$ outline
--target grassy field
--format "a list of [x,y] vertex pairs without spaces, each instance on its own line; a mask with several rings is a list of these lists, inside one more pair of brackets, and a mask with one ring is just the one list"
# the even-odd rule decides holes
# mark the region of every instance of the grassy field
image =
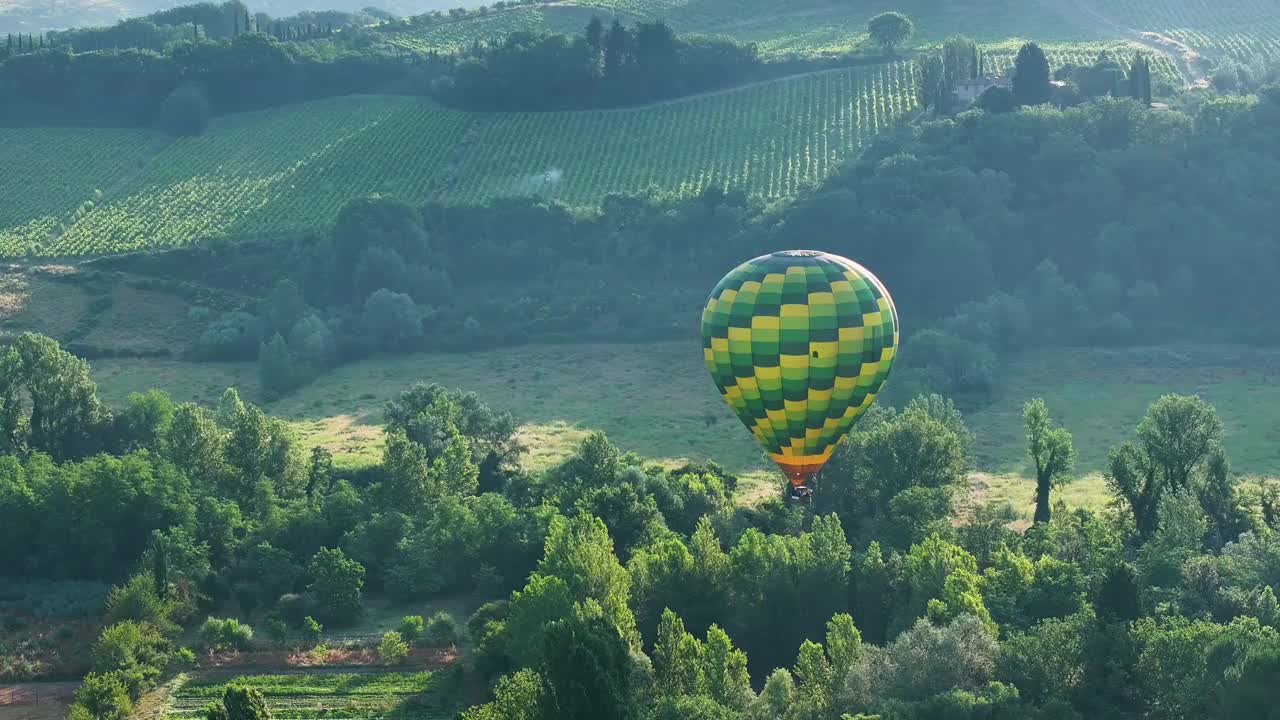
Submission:
[[[619,447],[659,461],[712,459],[761,483],[772,475],[757,446],[722,401],[708,377],[696,342],[617,345],[536,346],[458,355],[418,355],[368,360],[335,370],[293,396],[266,405],[269,411],[291,419],[306,443],[330,446],[347,463],[375,462],[380,453],[381,405],[410,383],[421,380],[477,392],[484,401],[513,412],[532,451],[526,462],[540,468],[567,455],[589,430],[604,430]],[[1022,404],[1031,397],[1044,397],[1054,417],[1074,434],[1081,479],[1063,492],[1070,501],[1096,507],[1103,498],[1100,479],[1108,449],[1128,438],[1150,404],[1164,393],[1197,393],[1216,406],[1226,426],[1226,443],[1234,471],[1241,474],[1280,475],[1280,425],[1268,413],[1280,400],[1280,353],[1231,347],[1208,351],[1155,348],[1119,351],[1069,350],[1028,354],[1003,370],[992,401],[965,414],[977,437],[976,456],[988,499],[1013,501],[1018,509],[1029,509],[1030,495],[1021,416]],[[173,361],[103,361],[92,363],[103,396],[116,403],[127,393],[156,385],[183,399],[213,404],[226,386],[237,385],[248,399],[258,398],[255,369],[247,364],[189,364]],[[902,402],[892,397],[892,377],[885,400]]]
[[[327,228],[347,198],[379,193],[418,203],[430,198],[469,203],[496,196],[539,195],[576,204],[596,203],[607,193],[650,189],[693,194],[712,182],[767,198],[784,197],[826,177],[868,138],[914,109],[913,76],[908,63],[825,72],[639,110],[586,112],[485,114],[450,111],[410,97],[347,97],[219,118],[203,136],[170,142],[134,173],[118,176],[110,163],[79,159],[82,142],[60,145],[61,129],[6,130],[0,140],[41,146],[65,175],[85,175],[65,188],[47,177],[57,191],[42,199],[26,186],[32,181],[15,172],[0,177],[0,198],[13,190],[23,201],[0,218],[0,254],[80,255],[116,252],[141,247],[176,246],[207,238],[271,235]],[[102,157],[135,156],[148,134],[101,131]],[[92,144],[93,131],[84,131],[83,144]],[[117,187],[94,199],[114,179]]]
[[335,720],[385,718],[413,718],[417,720],[444,720],[454,717],[457,710],[454,700],[457,688],[444,688],[442,674],[429,672],[328,672],[312,669],[304,673],[242,675],[229,678],[221,675],[192,679],[181,685],[173,695],[167,718],[201,718],[204,705],[221,697],[227,684],[252,687],[261,692],[273,717],[282,720],[301,720],[315,718],[331,718]]

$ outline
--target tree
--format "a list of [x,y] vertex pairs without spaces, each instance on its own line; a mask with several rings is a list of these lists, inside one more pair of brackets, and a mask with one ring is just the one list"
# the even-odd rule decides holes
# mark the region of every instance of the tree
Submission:
[[620,21],[615,19],[612,24],[605,41],[604,58],[605,77],[611,79],[615,79],[619,77],[631,50],[630,46],[631,38],[630,34]]
[[364,582],[364,568],[359,562],[349,559],[341,549],[322,548],[310,561],[307,572],[311,580],[308,588],[322,621],[339,623],[353,621],[362,610],[362,589]]
[[28,332],[19,336],[0,356],[0,445],[13,450],[37,450],[48,453],[58,460],[77,459],[100,449],[104,429],[111,420],[111,412],[98,400],[95,384],[90,375],[88,363],[63,350],[56,341],[44,335]]
[[931,54],[916,61],[916,65],[921,80],[917,88],[917,99],[922,107],[927,108],[931,105],[935,106],[936,111],[941,112],[946,109],[938,106],[938,100],[946,89],[944,85],[943,60],[937,56]]
[[543,683],[541,676],[535,671],[530,669],[523,669],[500,678],[493,691],[494,698],[492,702],[471,708],[463,712],[461,720],[540,720],[539,710],[542,701]]
[[1222,426],[1214,408],[1196,396],[1164,395],[1154,403],[1137,427],[1137,442],[1128,441],[1111,450],[1108,456],[1108,471],[1104,476],[1111,491],[1128,506],[1141,541],[1147,540],[1156,529],[1159,504],[1166,494],[1183,490],[1194,492],[1193,476],[1208,467],[1220,450]]
[[408,654],[409,646],[397,631],[389,631],[383,634],[382,639],[378,647],[378,657],[385,665],[395,665],[402,661]]
[[322,446],[316,446],[312,448],[307,474],[306,497],[312,498],[319,494],[323,494],[328,492],[332,483],[334,469],[332,452]]
[[166,131],[173,136],[193,136],[201,134],[207,126],[210,114],[209,104],[204,92],[198,85],[188,82],[177,87],[165,98],[160,110],[162,123]]
[[131,714],[133,707],[127,687],[117,672],[89,672],[75,692],[75,704],[84,708],[94,720],[123,720]]
[[618,633],[613,623],[601,617],[581,617],[576,612],[570,617],[551,623],[546,632],[543,648],[541,672],[543,683],[541,702],[542,717],[560,720],[630,720],[637,716],[632,697],[632,666],[627,643]]
[[896,47],[909,39],[914,32],[914,25],[910,18],[901,13],[891,11],[879,14],[868,21],[868,32],[872,39],[883,48],[886,54],[892,55]]
[[1022,45],[1016,57],[1012,81],[1013,95],[1020,105],[1037,105],[1049,102],[1051,92],[1049,63],[1043,50],[1037,45],[1029,42]]
[[383,350],[399,350],[422,335],[422,313],[409,295],[393,292],[384,288],[372,293],[366,301],[363,322],[374,345]]
[[227,686],[220,703],[215,703],[206,707],[206,720],[271,720],[271,714],[260,691],[256,688],[250,687],[241,687],[233,684]]
[[686,631],[683,622],[669,609],[664,609],[659,623],[653,651],[653,663],[656,687],[661,696],[695,695],[703,693],[706,688],[706,681],[701,663],[703,648],[697,639]]
[[168,560],[168,544],[163,533],[158,530],[153,532],[152,557],[152,577],[156,595],[162,600],[168,599],[170,590],[170,580]]
[[1042,399],[1037,398],[1027,402],[1024,408],[1024,423],[1029,454],[1035,466],[1036,478],[1036,507],[1034,517],[1034,523],[1047,523],[1051,520],[1050,501],[1050,490],[1064,482],[1074,463],[1074,451],[1071,434],[1065,428],[1054,428],[1045,403]]
[[566,584],[577,603],[592,599],[599,603],[607,619],[614,624],[616,631],[630,642],[638,641],[634,616],[628,605],[630,594],[630,577],[617,558],[607,528],[601,520],[585,513],[579,513],[570,520],[560,516],[553,517],[545,543],[545,555],[538,565],[537,574],[557,576]]
[[292,356],[284,339],[280,333],[275,333],[271,340],[260,345],[258,360],[259,383],[270,397],[280,396],[296,386],[298,377],[294,367]]
[[587,45],[593,53],[598,53],[602,52],[605,46],[605,41],[604,37],[605,31],[603,23],[598,16],[594,14],[586,27],[584,35]]

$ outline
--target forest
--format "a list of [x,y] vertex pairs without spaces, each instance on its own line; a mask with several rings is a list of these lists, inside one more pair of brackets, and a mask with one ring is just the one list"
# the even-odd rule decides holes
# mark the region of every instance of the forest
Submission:
[[[355,473],[337,469],[323,447],[304,454],[283,424],[228,390],[215,410],[177,401],[158,391],[135,395],[117,409],[99,402],[88,365],[40,335],[20,336],[0,361],[6,453],[0,465],[0,539],[8,551],[0,572],[13,584],[50,580],[109,583],[105,620],[70,717],[122,719],[149,688],[218,647],[246,649],[353,623],[371,597],[418,599],[470,591],[486,601],[470,617],[409,621],[405,634],[470,639],[475,653],[460,670],[492,686],[492,699],[462,712],[463,719],[602,718],[1260,718],[1274,707],[1280,620],[1280,484],[1232,481],[1217,411],[1195,396],[1161,396],[1128,438],[1116,438],[1105,479],[1114,502],[1104,511],[1069,510],[1052,496],[1072,474],[1072,438],[1039,399],[1025,404],[1027,451],[1036,463],[1037,522],[1022,533],[982,510],[953,523],[955,504],[966,492],[973,437],[953,402],[922,395],[899,409],[879,407],[860,422],[819,477],[813,505],[795,505],[776,495],[751,508],[734,503],[738,479],[713,463],[663,469],[593,434],[567,459],[543,472],[525,472],[511,416],[466,393],[418,382],[386,406],[382,463]],[[208,717],[264,717],[261,701],[230,692]],[[405,636],[395,631],[380,650],[396,657]]]
[[[95,259],[87,265],[109,271],[128,269],[165,283],[198,282],[263,298],[260,303],[213,316],[195,351],[203,358],[262,359],[272,388],[285,393],[327,367],[378,352],[495,347],[532,341],[679,338],[693,332],[697,308],[723,268],[780,247],[806,247],[816,237],[833,238],[823,247],[863,259],[891,288],[905,318],[903,356],[895,381],[926,393],[981,399],[990,389],[997,360],[1028,348],[1089,345],[1115,347],[1158,343],[1194,325],[1204,342],[1259,343],[1276,340],[1276,325],[1268,320],[1270,287],[1280,256],[1266,233],[1272,200],[1267,185],[1254,179],[1280,172],[1280,155],[1269,130],[1280,117],[1280,91],[1268,84],[1254,94],[1211,97],[1185,112],[1146,108],[1129,98],[1101,98],[1064,110],[1044,106],[1009,114],[974,110],[921,123],[880,137],[856,161],[799,200],[766,207],[712,186],[695,198],[609,196],[594,213],[536,199],[505,198],[474,207],[437,203],[415,206],[390,198],[349,202],[328,236],[196,246],[164,253],[141,253]],[[1202,302],[1203,288],[1212,286],[1214,303]],[[643,303],[618,301],[622,293]]]

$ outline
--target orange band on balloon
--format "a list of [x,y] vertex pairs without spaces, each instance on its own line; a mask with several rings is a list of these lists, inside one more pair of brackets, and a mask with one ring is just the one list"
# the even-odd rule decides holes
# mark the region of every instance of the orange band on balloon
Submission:
[[817,474],[829,459],[835,446],[823,453],[816,455],[799,456],[780,454],[770,454],[770,457],[788,477],[793,485],[797,486],[804,485],[808,479]]

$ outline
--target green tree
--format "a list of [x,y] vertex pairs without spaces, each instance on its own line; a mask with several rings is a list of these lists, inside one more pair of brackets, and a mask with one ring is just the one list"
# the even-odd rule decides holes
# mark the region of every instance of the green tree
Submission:
[[630,597],[630,577],[614,553],[612,540],[604,523],[599,519],[580,512],[570,520],[561,516],[553,517],[546,540],[544,556],[538,566],[537,573],[545,575],[553,575],[563,580],[577,603],[593,598],[601,605],[608,620],[613,623],[619,634],[629,642],[638,642],[638,635],[633,614],[628,604]]
[[12,450],[36,450],[48,453],[58,460],[77,459],[98,450],[106,427],[111,421],[111,411],[98,400],[87,362],[68,353],[49,337],[28,332],[18,336],[0,356],[0,443]]
[[384,664],[393,665],[400,663],[408,655],[409,646],[397,631],[389,631],[384,633],[378,647],[378,657]]
[[696,695],[706,692],[706,680],[701,662],[703,651],[701,643],[685,630],[683,622],[669,609],[665,609],[659,622],[652,657],[657,691],[663,696]]
[[920,81],[916,88],[918,101],[922,107],[926,109],[933,105],[938,113],[945,110],[938,101],[946,90],[944,83],[944,69],[942,59],[935,55],[930,54],[915,61],[916,66]]
[[1051,520],[1050,493],[1052,488],[1065,482],[1074,462],[1074,451],[1070,432],[1063,428],[1054,428],[1045,403],[1042,399],[1037,398],[1027,402],[1024,408],[1024,420],[1028,452],[1035,466],[1036,478],[1036,501],[1034,523],[1046,523]]
[[1049,102],[1051,92],[1049,63],[1043,51],[1037,44],[1029,42],[1021,46],[1016,56],[1012,80],[1013,95],[1020,105],[1037,105]]
[[286,342],[280,333],[275,333],[269,341],[260,344],[258,363],[259,381],[264,390],[271,397],[278,397],[295,387],[298,375],[294,366],[293,359]]
[[896,47],[907,41],[915,31],[914,25],[910,18],[901,13],[891,11],[878,14],[869,20],[867,28],[871,39],[882,47],[887,55],[892,55]]
[[225,720],[271,720],[271,714],[261,693],[257,688],[229,685],[223,693],[222,704],[225,709]]
[[1280,677],[1280,641],[1272,637],[1270,640],[1250,647],[1244,659],[1228,669],[1218,694],[1218,704],[1222,720],[1274,720],[1280,716],[1280,685],[1275,680]]
[[75,692],[75,703],[85,709],[94,720],[123,720],[131,714],[133,707],[126,684],[122,680],[118,672],[89,672]]
[[1141,541],[1148,539],[1156,528],[1159,505],[1166,494],[1182,490],[1195,491],[1199,472],[1206,469],[1218,454],[1221,445],[1222,425],[1214,409],[1197,396],[1164,395],[1154,403],[1137,427],[1137,442],[1126,442],[1112,450],[1108,456],[1108,470],[1105,477],[1110,490],[1129,507]]
[[363,610],[362,592],[365,570],[360,563],[347,557],[341,549],[323,548],[311,558],[308,568],[309,584],[308,589],[322,621],[340,623],[353,621]]
[[542,717],[560,720],[630,720],[638,715],[632,699],[632,663],[627,642],[619,633],[614,623],[602,617],[580,618],[576,613],[571,617],[550,623],[545,634],[541,670],[543,685],[541,700]]
[[745,711],[756,698],[750,684],[746,653],[734,647],[728,634],[718,626],[713,625],[708,629],[705,641],[702,645],[701,674],[705,681],[705,691],[714,701],[727,708],[738,711]]
[[470,708],[462,713],[461,720],[541,720],[540,712],[542,703],[543,683],[541,676],[534,670],[526,668],[500,678],[494,688],[494,700],[488,703]]

